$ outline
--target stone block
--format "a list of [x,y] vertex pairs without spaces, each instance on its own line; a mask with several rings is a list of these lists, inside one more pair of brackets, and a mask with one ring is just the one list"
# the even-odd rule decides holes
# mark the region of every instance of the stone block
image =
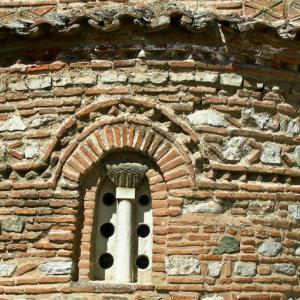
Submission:
[[149,82],[149,78],[148,74],[144,73],[131,73],[129,76],[129,82],[137,84],[147,83]]
[[167,82],[168,77],[168,73],[166,72],[151,72],[149,73],[131,73],[129,77],[129,81],[132,83],[139,84],[145,83],[162,84],[166,82]]
[[186,204],[183,206],[183,210],[182,212],[183,214],[196,213],[220,213],[223,211],[223,207],[217,202],[213,200],[208,201],[204,202],[190,204]]
[[3,92],[5,92],[7,88],[7,87],[6,83],[2,82],[0,82],[0,93]]
[[97,82],[97,74],[86,74],[88,75],[82,74],[77,74],[79,75],[73,78],[73,83],[76,85],[95,85]]
[[212,294],[214,295],[207,295],[203,297],[201,297],[201,300],[223,300],[225,299],[221,296],[217,294]]
[[107,72],[103,72],[101,76],[101,82],[106,83],[125,83],[127,80],[127,76],[126,74],[113,71],[105,71]]
[[29,144],[25,146],[24,152],[25,158],[30,159],[36,158],[39,157],[39,145],[36,143],[31,143],[33,144]]
[[283,263],[281,264],[274,264],[272,268],[275,273],[282,274],[290,276],[292,276],[296,275],[296,269],[294,265],[292,264]]
[[176,83],[181,83],[194,81],[195,77],[193,73],[191,72],[179,72],[181,73],[174,72],[169,73],[171,82]]
[[297,166],[300,167],[300,147],[299,145],[297,146],[296,147],[294,151],[294,159]]
[[210,125],[216,127],[225,127],[229,125],[228,121],[227,121],[221,113],[208,109],[210,110],[202,110],[196,111],[189,115],[187,117],[190,122],[195,125],[201,125],[205,124],[206,125]]
[[8,88],[11,92],[22,91],[27,91],[28,88],[27,87],[25,83],[25,81],[21,80],[20,81],[14,82],[8,84]]
[[20,116],[14,115],[9,119],[4,122],[0,127],[0,132],[7,131],[11,131],[9,132],[16,131],[24,131],[27,127],[24,123]]
[[235,87],[239,87],[241,86],[243,81],[243,77],[239,75],[230,73],[220,74],[220,81],[221,85]]
[[166,72],[151,72],[149,73],[148,74],[149,78],[149,82],[153,83],[154,84],[162,84],[167,82],[168,78],[168,73]]
[[40,77],[42,76],[33,76],[31,77],[26,79],[26,83],[27,87],[31,90],[39,89],[43,89],[50,88],[52,84],[52,80],[50,76]]
[[234,265],[234,273],[237,275],[247,277],[252,277],[256,275],[256,267],[257,269],[256,263],[252,262],[236,262]]
[[296,120],[284,119],[280,121],[280,131],[284,132],[290,135],[295,136],[300,134],[300,123]]
[[219,74],[215,72],[196,72],[195,75],[195,81],[198,82],[204,83],[215,84],[218,82],[219,78]]
[[0,145],[0,161],[5,161],[7,156],[7,151],[8,153],[7,148],[7,146],[5,144],[1,144],[3,145]]
[[266,164],[271,164],[276,165],[281,164],[281,147],[278,145],[277,144],[268,142],[269,143],[265,143],[264,146],[262,154],[260,159],[261,161],[262,162]]
[[219,261],[213,261],[208,263],[208,274],[213,277],[219,277],[221,272],[222,267],[224,263],[225,262]]
[[46,275],[67,275],[72,273],[73,265],[74,264],[70,261],[53,261],[49,262],[46,262],[40,265],[40,271]]
[[0,263],[0,277],[11,277],[13,274],[17,267],[15,264],[4,263]]
[[166,271],[168,275],[183,275],[200,274],[200,263],[198,259],[192,256],[170,256],[166,258]]
[[213,250],[213,254],[218,255],[222,254],[227,253],[227,254],[236,253],[240,251],[240,241],[233,237],[225,236],[219,242],[218,247]]
[[289,204],[288,207],[288,212],[296,222],[299,222],[300,220],[300,204],[298,203],[294,203],[296,204]]
[[262,130],[272,129],[273,125],[273,122],[271,117],[269,113],[263,112],[257,112],[252,108],[248,109],[243,109],[242,112],[242,123],[247,126],[254,126]]
[[71,77],[65,74],[54,74],[56,75],[52,76],[52,83],[54,87],[64,87],[71,86],[73,82]]
[[30,128],[34,128],[38,129],[39,128],[47,125],[51,123],[53,123],[58,120],[58,118],[53,116],[42,116],[44,117],[39,117],[35,118],[29,123],[28,127]]
[[273,257],[277,256],[280,252],[282,248],[282,244],[279,242],[277,242],[272,239],[267,239],[259,246],[258,251],[258,252],[264,256]]
[[19,233],[23,231],[24,225],[24,221],[19,218],[9,218],[11,219],[6,219],[2,221],[2,230],[6,232],[14,232]]
[[247,140],[243,137],[233,137],[226,142],[224,146],[223,153],[223,157],[227,160],[233,162],[239,162],[242,158],[243,157],[250,152],[251,148],[246,144]]

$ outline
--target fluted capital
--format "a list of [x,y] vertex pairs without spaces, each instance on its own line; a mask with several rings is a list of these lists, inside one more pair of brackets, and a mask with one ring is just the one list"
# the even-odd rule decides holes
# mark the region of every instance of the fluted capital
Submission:
[[107,170],[107,174],[110,180],[118,187],[136,188],[140,183],[145,175],[146,171],[148,170],[148,166],[138,163],[121,163],[117,164],[107,164],[106,166]]

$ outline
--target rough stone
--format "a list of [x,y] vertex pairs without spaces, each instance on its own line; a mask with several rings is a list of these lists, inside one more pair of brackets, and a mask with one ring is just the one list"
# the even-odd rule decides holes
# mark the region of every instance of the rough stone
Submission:
[[289,204],[288,207],[288,213],[292,216],[295,221],[299,222],[300,220],[300,204],[298,203],[294,203],[296,204]]
[[280,252],[282,248],[282,244],[279,242],[277,242],[272,239],[267,239],[259,246],[258,251],[258,252],[264,256],[273,257],[277,256]]
[[11,131],[9,132],[16,131],[24,131],[27,127],[24,123],[20,116],[17,116],[15,115],[13,116],[2,124],[0,127],[0,132],[7,131]]
[[27,79],[26,82],[27,87],[31,90],[40,89],[50,88],[52,84],[52,80],[50,76],[41,77],[39,76],[35,76]]
[[219,277],[220,275],[221,270],[224,263],[225,262],[219,261],[213,261],[208,263],[208,274],[213,277]]
[[250,262],[236,262],[234,266],[234,273],[237,275],[247,277],[252,277],[256,275],[256,263]]
[[28,88],[27,87],[25,83],[26,82],[22,80],[18,80],[20,81],[9,83],[8,85],[8,89],[13,92],[18,91],[27,91]]
[[73,83],[77,85],[92,85],[97,83],[97,75],[95,74],[86,74],[88,75],[82,74],[77,74],[79,75],[73,78]]
[[50,124],[54,123],[57,119],[57,118],[50,116],[42,116],[44,117],[39,117],[32,120],[28,126],[30,128],[39,128],[47,125]]
[[294,151],[294,156],[295,162],[298,167],[300,167],[300,147],[299,145],[297,146],[296,147]]
[[220,75],[220,81],[221,85],[236,87],[240,87],[241,86],[243,81],[243,77],[239,75],[235,74],[227,73]]
[[54,261],[50,262],[47,262],[40,265],[40,270],[47,275],[66,275],[71,274],[73,266],[72,262],[70,261]]
[[26,145],[25,150],[24,148],[24,152],[25,158],[30,159],[31,159],[39,157],[39,145],[37,143],[34,143]]
[[299,245],[295,251],[295,255],[297,256],[300,256],[300,247]]
[[52,77],[53,83],[52,83],[54,87],[66,87],[71,85],[72,83],[72,79],[71,77],[66,75],[67,74],[57,74]]
[[166,258],[166,271],[168,275],[183,275],[200,274],[200,263],[198,259],[192,256],[170,256]]
[[281,263],[283,264],[274,264],[273,266],[273,270],[275,273],[282,274],[290,276],[292,276],[296,274],[296,269],[294,265],[285,263]]
[[200,125],[204,124],[213,126],[218,127],[225,127],[229,125],[228,121],[225,119],[223,115],[213,110],[199,110],[201,111],[196,111],[189,115],[187,117],[190,122],[195,125]]
[[252,108],[248,109],[243,109],[242,112],[242,121],[244,125],[249,126],[254,126],[262,130],[272,129],[273,125],[273,122],[271,117],[268,113],[264,112],[260,112],[258,113]]
[[5,144],[1,144],[0,147],[0,161],[5,161],[7,156],[7,146]]
[[219,74],[214,72],[196,72],[195,77],[195,81],[198,82],[214,84],[219,80]]
[[284,132],[293,136],[300,134],[300,123],[296,120],[294,120],[284,119],[280,121],[280,131]]
[[162,84],[166,82],[167,82],[168,78],[168,73],[164,72],[152,72],[148,74],[149,78],[149,81],[154,84]]
[[106,83],[117,83],[115,82],[121,83],[125,83],[127,80],[127,75],[123,73],[121,73],[110,71],[105,71],[104,73],[103,71],[101,78],[101,82]]
[[6,83],[0,82],[0,93],[3,92],[5,92],[7,88],[7,87]]
[[129,77],[129,81],[132,83],[140,84],[143,83],[147,83],[149,80],[149,78],[148,74],[144,73],[131,73]]
[[248,207],[248,211],[255,215],[262,215],[267,214],[274,211],[275,206],[273,202],[269,200],[270,201],[252,202],[250,203]]
[[272,164],[276,165],[281,164],[281,147],[278,145],[274,143],[268,143],[265,143],[263,151],[260,160],[261,158],[261,162],[268,164]]
[[11,219],[6,219],[2,221],[2,230],[6,232],[14,232],[19,233],[23,231],[24,225],[24,221],[19,218],[9,218]]
[[209,201],[192,204],[185,204],[183,207],[183,214],[196,213],[221,213],[223,210],[222,206],[217,202],[213,200],[209,200]]
[[224,300],[224,298],[219,295],[215,294],[211,295],[207,295],[203,297],[201,297],[201,300]]
[[223,152],[223,156],[226,160],[234,162],[236,162],[240,161],[242,157],[249,153],[250,149],[246,142],[246,139],[242,137],[233,137],[225,143]]
[[11,277],[13,274],[17,267],[15,264],[4,263],[0,263],[0,277]]
[[193,73],[189,72],[182,72],[178,73],[172,72],[170,74],[170,78],[171,82],[176,83],[180,83],[185,82],[194,81],[195,77]]
[[213,254],[218,255],[225,253],[229,253],[228,254],[232,253],[236,253],[240,251],[240,243],[237,239],[233,237],[225,236],[219,242],[218,247],[213,250]]

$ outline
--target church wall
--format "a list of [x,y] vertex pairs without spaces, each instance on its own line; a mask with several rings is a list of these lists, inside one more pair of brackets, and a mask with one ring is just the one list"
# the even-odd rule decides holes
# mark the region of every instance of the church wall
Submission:
[[[255,81],[253,74],[241,74],[216,66],[211,71],[191,60],[162,62],[138,60],[99,61],[65,64],[60,62],[37,66],[15,66],[1,69],[1,177],[1,262],[0,266],[2,299],[18,299],[16,295],[26,295],[27,299],[61,299],[69,299],[76,294],[80,299],[95,299],[104,293],[103,299],[151,299],[215,299],[208,296],[217,294],[226,299],[288,299],[299,296],[297,271],[299,263],[299,168],[300,162],[298,89],[294,84],[265,77]],[[85,142],[97,130],[103,139],[102,149],[104,153],[128,151],[143,153],[156,165],[156,172],[149,173],[154,207],[153,285],[107,285],[89,280],[91,228],[95,204],[97,183],[90,187],[88,178],[97,172],[97,163],[83,149],[89,145]],[[115,298],[109,298],[111,294],[122,294]]]
[[[0,220],[0,299],[20,299],[183,300],[250,300],[295,300],[299,298],[300,216],[300,114],[298,7],[295,2],[267,2],[254,5],[249,2],[208,1],[216,9],[206,14],[198,7],[192,12],[169,3],[156,4],[151,8],[118,5],[119,13],[109,5],[99,12],[102,3],[62,1],[56,6],[54,2],[18,1],[0,1]],[[96,215],[101,187],[107,177],[106,162],[110,159],[124,160],[133,158],[147,166],[146,179],[151,192],[153,224],[152,282],[124,284],[94,280],[95,248]],[[229,14],[233,11],[239,15],[251,17],[243,20]]]

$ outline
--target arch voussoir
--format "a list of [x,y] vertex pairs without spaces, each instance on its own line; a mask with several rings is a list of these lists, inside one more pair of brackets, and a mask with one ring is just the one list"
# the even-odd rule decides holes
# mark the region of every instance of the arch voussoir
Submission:
[[182,153],[182,149],[177,149],[173,142],[162,136],[161,132],[157,132],[151,127],[147,127],[137,124],[115,124],[107,125],[102,128],[98,128],[92,132],[88,129],[90,134],[85,136],[72,151],[69,151],[69,155],[62,167],[62,175],[70,180],[78,182],[82,176],[86,174],[105,154],[111,151],[126,150],[130,150],[144,153],[154,161],[160,169],[166,183],[166,187],[171,189],[193,187],[194,185],[194,173],[191,165],[187,163],[186,159]]

